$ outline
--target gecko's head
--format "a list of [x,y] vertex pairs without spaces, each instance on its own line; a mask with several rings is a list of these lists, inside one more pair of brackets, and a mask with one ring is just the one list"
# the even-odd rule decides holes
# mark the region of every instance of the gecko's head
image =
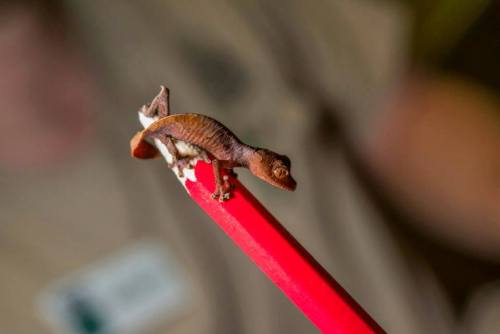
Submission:
[[249,167],[250,171],[256,176],[272,185],[282,189],[293,191],[296,187],[296,182],[291,175],[290,171],[291,165],[290,159],[284,155],[280,155],[269,150],[263,149],[257,149],[250,160]]

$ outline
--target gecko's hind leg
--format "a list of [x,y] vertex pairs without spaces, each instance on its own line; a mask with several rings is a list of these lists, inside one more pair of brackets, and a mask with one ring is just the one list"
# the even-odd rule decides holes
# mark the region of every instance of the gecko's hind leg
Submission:
[[184,177],[184,171],[186,168],[190,169],[192,168],[191,163],[192,158],[190,157],[184,157],[182,158],[178,158],[175,163],[169,164],[173,167],[177,167],[179,177]]
[[162,118],[170,115],[169,91],[166,87],[162,85],[159,93],[152,101],[149,105],[146,105],[141,108],[141,112],[148,117],[157,117]]
[[189,159],[182,158],[173,140],[170,136],[163,135],[158,138],[166,147],[172,158],[172,161],[168,165],[169,168],[177,167],[179,177],[184,177],[183,169],[189,166]]

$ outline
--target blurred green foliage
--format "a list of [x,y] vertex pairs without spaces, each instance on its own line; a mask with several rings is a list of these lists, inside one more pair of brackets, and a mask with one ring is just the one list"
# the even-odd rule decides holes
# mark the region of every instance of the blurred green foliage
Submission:
[[450,51],[454,48],[474,22],[478,19],[488,6],[491,0],[408,0],[414,9],[416,21],[414,27],[414,54],[417,61],[421,60],[427,62],[438,62],[448,55]]

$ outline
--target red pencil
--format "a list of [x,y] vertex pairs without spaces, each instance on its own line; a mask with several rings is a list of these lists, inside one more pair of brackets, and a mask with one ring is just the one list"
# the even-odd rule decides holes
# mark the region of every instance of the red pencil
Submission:
[[[198,160],[192,170],[184,169],[185,177],[178,177],[192,198],[235,243],[268,277],[323,333],[351,334],[386,333],[297,241],[263,206],[238,180],[228,175],[230,183],[235,185],[231,199],[225,202],[212,199],[211,195],[215,189],[215,180],[211,164]],[[157,146],[168,161],[170,157],[162,142],[156,141]],[[153,121],[140,113],[140,120],[145,127]]]

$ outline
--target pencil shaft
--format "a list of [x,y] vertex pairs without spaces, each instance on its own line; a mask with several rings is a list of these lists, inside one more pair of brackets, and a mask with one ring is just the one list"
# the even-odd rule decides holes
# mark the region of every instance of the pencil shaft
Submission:
[[257,200],[237,179],[230,178],[230,182],[235,184],[233,196],[229,201],[221,203],[211,198],[215,182],[211,165],[200,160],[195,167],[195,173],[196,181],[187,180],[185,185],[191,197],[224,231],[235,243],[295,304],[323,333],[350,333],[363,334],[384,332],[375,322],[353,299],[312,257]]
[[[238,180],[227,174],[229,182],[235,185],[231,199],[225,202],[220,202],[211,198],[215,188],[215,178],[211,164],[199,159],[193,169],[184,169],[183,176],[177,176],[192,198],[276,286],[324,333],[347,334],[370,334],[386,333],[293,237]],[[166,148],[160,141],[156,140],[156,144],[167,161],[173,160]],[[140,113],[139,118],[145,128],[155,120]]]

